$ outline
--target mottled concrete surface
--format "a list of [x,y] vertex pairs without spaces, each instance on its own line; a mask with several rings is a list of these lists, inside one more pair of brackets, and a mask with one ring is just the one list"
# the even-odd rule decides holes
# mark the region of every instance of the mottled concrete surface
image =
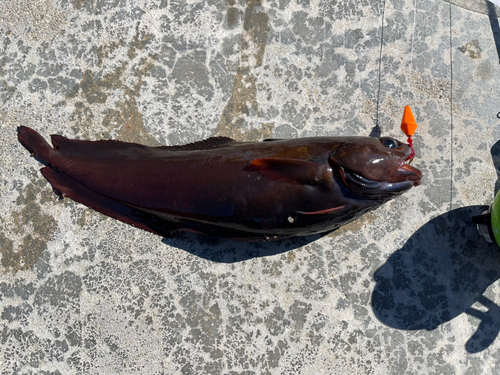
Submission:
[[[129,0],[5,0],[0,3],[0,253],[0,369],[2,374],[498,374],[500,370],[500,252],[482,241],[469,220],[493,200],[500,161],[500,48],[499,10],[480,0],[209,0],[205,1]],[[405,139],[399,129],[403,106],[410,104],[420,125],[415,138],[417,157],[413,163],[424,172],[423,185],[330,235],[268,244],[246,244],[187,235],[166,240],[113,220],[67,199],[59,201],[39,172],[40,165],[16,142],[16,126],[31,126],[45,136],[54,133],[82,139],[112,138],[154,145],[182,144],[218,134],[248,140],[319,135],[369,135],[378,121],[382,134]]]

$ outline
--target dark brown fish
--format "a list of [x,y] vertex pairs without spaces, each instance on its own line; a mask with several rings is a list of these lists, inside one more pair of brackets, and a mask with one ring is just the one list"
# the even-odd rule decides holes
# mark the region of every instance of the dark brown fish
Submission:
[[183,230],[219,237],[250,241],[262,241],[315,234],[334,230],[420,183],[421,172],[404,161],[410,153],[409,146],[391,138],[347,137],[271,140],[260,142],[238,142],[228,138],[218,137],[182,146],[154,147],[116,141],[89,141],[71,140],[59,135],[51,135],[53,148],[35,130],[21,126],[18,130],[18,139],[22,145],[47,166],[41,169],[43,175],[57,192],[104,214],[145,230],[164,236],[172,236],[176,231]]

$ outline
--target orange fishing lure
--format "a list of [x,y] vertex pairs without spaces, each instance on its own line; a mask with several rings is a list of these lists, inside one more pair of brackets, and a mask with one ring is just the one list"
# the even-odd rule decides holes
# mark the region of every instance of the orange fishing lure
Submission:
[[412,159],[415,155],[412,137],[418,126],[415,119],[409,106],[405,106],[404,112],[402,120],[401,127],[402,131],[407,135],[408,139],[408,144],[411,149],[411,153],[406,160]]

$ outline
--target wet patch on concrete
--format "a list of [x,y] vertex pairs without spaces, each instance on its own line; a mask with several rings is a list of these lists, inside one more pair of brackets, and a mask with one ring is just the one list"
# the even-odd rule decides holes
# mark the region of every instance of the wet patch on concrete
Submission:
[[137,81],[132,87],[121,88],[124,90],[123,98],[116,103],[117,110],[110,110],[105,116],[103,120],[103,125],[112,128],[119,128],[118,137],[121,141],[140,143],[152,146],[156,146],[161,145],[148,132],[145,128],[142,114],[138,108],[137,99],[139,95],[144,76],[149,72],[154,65],[154,56],[146,60],[141,62],[141,68],[136,69],[135,74]]
[[[92,109],[92,104],[108,104],[108,98],[111,94],[114,98],[117,92],[123,92],[122,96],[114,104],[115,108],[108,108],[105,112],[101,123],[108,132],[105,136],[109,136],[114,130],[118,130],[116,138],[122,141],[140,143],[155,147],[160,144],[152,137],[145,128],[142,114],[139,110],[137,101],[143,84],[143,79],[151,70],[155,64],[156,56],[152,55],[141,59],[135,64],[130,63],[137,55],[137,51],[145,48],[152,40],[153,36],[140,29],[137,22],[136,27],[136,33],[129,44],[127,55],[130,61],[123,62],[111,72],[101,76],[101,72],[95,73],[89,70],[85,71],[79,84],[67,97],[71,99],[85,99],[86,103],[81,101],[75,101],[74,119],[90,124],[95,116]],[[112,53],[118,48],[122,47],[125,43],[122,41],[99,47],[97,51],[98,66],[102,66],[104,60],[109,59]],[[131,84],[126,84],[129,75],[133,76],[135,81]]]
[[433,79],[430,77],[424,77],[420,75],[414,74],[411,78],[413,87],[419,92],[429,97],[437,99],[445,99],[450,100],[451,84],[450,80],[442,79]]
[[[99,46],[96,51],[98,59],[97,61],[97,65],[98,67],[102,67],[104,61],[112,57],[114,52],[115,52],[120,48],[124,47],[124,43],[125,44],[123,40],[119,40],[119,41],[109,43],[109,44]],[[135,51],[135,49],[130,49],[130,51]]]
[[11,236],[6,232],[0,235],[0,252],[2,256],[1,263],[4,271],[15,273],[21,270],[31,269],[37,262],[47,248],[47,243],[52,237],[57,228],[57,224],[53,217],[41,211],[39,198],[37,198],[46,186],[41,187],[37,185],[30,184],[23,190],[22,194],[18,199],[17,204],[23,206],[21,211],[12,213],[13,222],[10,226]]
[[464,54],[472,59],[477,59],[481,58],[481,54],[482,50],[478,40],[476,39],[466,43],[466,44],[461,47],[458,47],[458,50]]
[[358,219],[345,225],[334,231],[328,234],[329,237],[335,238],[338,236],[344,235],[348,232],[358,232],[366,226],[374,222],[378,217],[374,212],[369,212]]
[[236,0],[226,0],[226,11],[227,23],[229,28],[233,28],[236,24],[240,15],[240,11],[238,9],[237,5]]
[[232,95],[222,114],[220,121],[213,134],[215,136],[226,136],[239,141],[256,141],[271,137],[274,127],[274,123],[266,123],[261,125],[261,129],[253,129],[246,131],[243,130],[245,117],[259,112],[257,100],[257,93],[256,78],[253,72],[254,69],[262,65],[269,31],[269,16],[265,13],[259,12],[258,7],[262,5],[261,0],[247,0],[244,17],[243,32],[240,41],[240,65],[237,70],[233,85]]

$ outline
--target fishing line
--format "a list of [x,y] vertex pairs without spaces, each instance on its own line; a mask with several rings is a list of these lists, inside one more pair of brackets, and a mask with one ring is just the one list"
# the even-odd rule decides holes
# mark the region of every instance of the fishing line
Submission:
[[450,212],[453,207],[453,161],[454,163],[453,156],[453,138],[454,140],[453,123],[453,53],[452,30],[452,6],[450,2],[449,6],[450,24],[450,32],[449,30],[450,36],[450,139],[450,157],[451,171],[450,176],[451,174],[450,185]]
[[[412,85],[412,75],[413,57],[414,41],[415,37],[416,19],[416,14],[417,10],[416,6],[417,0],[414,0],[413,17],[412,39],[411,43],[410,62],[410,66],[408,80],[408,92],[411,93]],[[403,132],[408,136],[407,140],[409,148],[410,146],[411,152],[409,156],[408,156],[406,160],[411,160],[415,155],[413,144],[413,133],[416,128],[412,131],[409,131],[407,123],[405,127],[402,123],[402,128]],[[403,122],[405,117],[405,113],[403,116]],[[412,119],[416,125],[414,118]],[[405,111],[406,113],[406,106]],[[411,114],[411,109],[410,112]]]
[[412,41],[411,44],[410,63],[410,70],[408,84],[409,88],[411,89],[412,68],[413,53],[414,43],[415,34],[416,20],[416,4],[417,0],[414,0],[413,19]]
[[382,8],[382,18],[381,35],[381,39],[379,55],[378,79],[377,105],[376,106],[376,124],[371,133],[370,136],[379,138],[381,134],[381,128],[379,122],[379,111],[380,103],[381,81],[381,72],[382,58],[382,54],[384,35],[384,30],[385,8],[386,0],[384,0]]

